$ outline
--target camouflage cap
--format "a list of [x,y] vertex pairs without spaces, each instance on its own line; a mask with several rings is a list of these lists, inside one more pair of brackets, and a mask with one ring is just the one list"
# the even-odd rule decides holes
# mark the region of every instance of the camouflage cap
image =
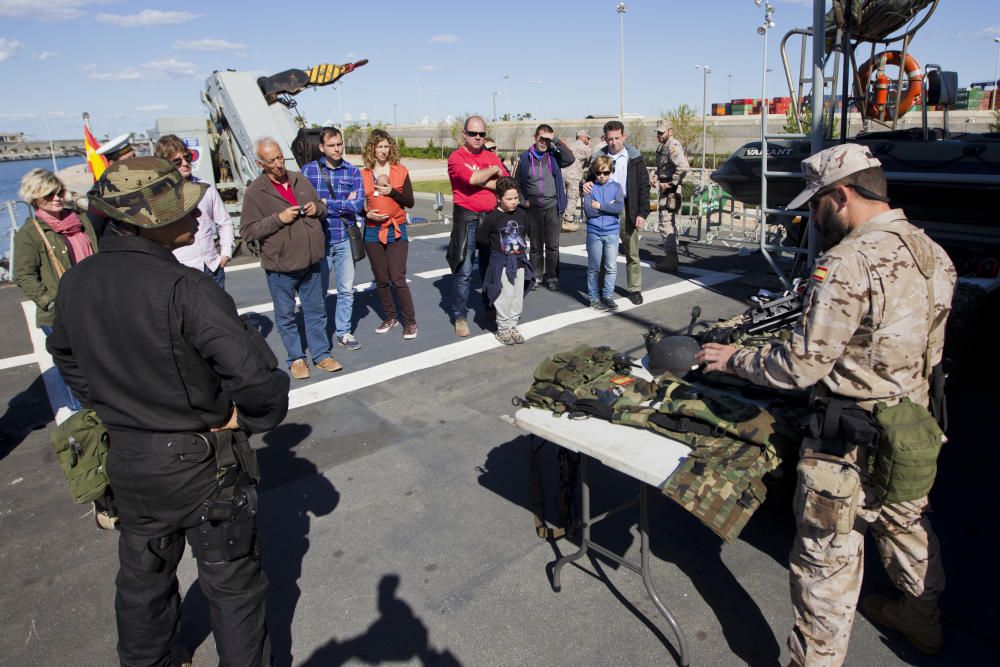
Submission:
[[873,156],[868,147],[857,144],[848,143],[835,146],[817,153],[802,161],[801,167],[806,183],[806,188],[789,203],[786,208],[791,209],[798,209],[807,202],[821,189],[857,172],[874,167],[881,167],[881,162]]
[[206,183],[197,183],[184,179],[176,168],[165,159],[153,157],[141,157],[112,164],[104,173],[95,186],[98,195],[91,198],[91,204],[102,213],[116,220],[145,228],[158,228],[177,221],[195,209],[208,187]]
[[656,123],[656,132],[665,132],[671,129],[672,126],[669,120],[661,118]]

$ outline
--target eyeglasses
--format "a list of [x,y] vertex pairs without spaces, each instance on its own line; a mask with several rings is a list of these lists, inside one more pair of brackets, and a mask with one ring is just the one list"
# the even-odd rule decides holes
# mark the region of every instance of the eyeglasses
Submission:
[[497,148],[494,144],[494,146],[484,146],[485,150],[493,152],[494,150],[495,152]]
[[612,172],[610,171],[600,171],[596,173],[599,175],[603,175],[607,176],[612,174]]
[[170,160],[174,165],[179,167],[185,162],[191,165],[193,157],[192,152],[184,152],[179,156]]
[[468,137],[473,138],[485,138],[488,134],[484,131],[482,132],[470,131],[466,130],[465,133]]

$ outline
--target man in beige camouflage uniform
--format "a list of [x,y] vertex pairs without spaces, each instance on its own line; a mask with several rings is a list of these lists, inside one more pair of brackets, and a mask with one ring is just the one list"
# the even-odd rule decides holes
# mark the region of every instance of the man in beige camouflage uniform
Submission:
[[656,125],[657,138],[660,143],[656,151],[656,169],[650,184],[658,189],[658,210],[660,225],[659,231],[662,239],[665,255],[654,267],[657,271],[674,272],[678,270],[676,216],[681,207],[681,184],[690,168],[680,141],[673,137],[673,128],[667,119],[659,119]]
[[576,219],[580,211],[580,184],[584,174],[589,167],[592,151],[590,145],[591,138],[586,130],[579,130],[576,135],[576,140],[569,147],[574,157],[574,162],[561,170],[568,199],[566,208],[564,212],[561,229],[565,232],[576,232],[580,226]]
[[[801,163],[808,186],[787,208],[800,208],[807,200],[826,253],[816,264],[805,299],[804,312],[789,341],[754,350],[707,343],[697,357],[709,370],[730,372],[759,384],[788,389],[804,389],[851,400],[869,412],[877,401],[893,405],[905,396],[926,407],[929,390],[925,366],[938,364],[942,356],[944,331],[957,275],[946,253],[906,220],[902,210],[889,208],[882,168],[866,147],[847,143],[818,153]],[[804,523],[802,510],[797,502],[797,534],[790,556],[790,582],[796,623],[788,640],[792,666],[838,666],[844,662],[862,579],[864,528],[870,528],[888,573],[904,596],[897,600],[873,594],[861,602],[866,615],[881,625],[898,630],[921,652],[935,654],[943,644],[937,603],[945,582],[938,542],[929,522],[927,497],[910,502],[880,504],[864,469],[860,470],[861,491],[854,528],[838,533],[833,527],[819,528]],[[849,463],[864,463],[856,447],[843,457]]]

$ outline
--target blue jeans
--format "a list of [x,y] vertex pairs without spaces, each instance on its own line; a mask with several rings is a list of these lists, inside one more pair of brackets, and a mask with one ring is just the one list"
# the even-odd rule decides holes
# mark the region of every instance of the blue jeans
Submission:
[[[452,315],[454,319],[466,319],[468,310],[468,300],[471,288],[471,281],[474,259],[477,253],[476,238],[476,233],[478,225],[478,218],[473,218],[467,222],[467,242],[464,260],[458,267],[453,276],[452,295]],[[455,224],[461,224],[456,219]]]
[[[54,395],[50,396],[50,402],[53,408],[53,412],[57,411],[59,407],[67,407],[70,411],[75,412],[82,410],[83,407],[72,391],[64,381],[57,367],[54,367],[45,372],[54,380]],[[47,338],[53,330],[51,326],[41,326],[42,331]]]
[[224,269],[221,265],[213,272],[207,265],[202,266],[204,273],[210,276],[219,287],[225,289],[225,273]]
[[[587,281],[589,297],[591,302],[597,301],[602,297],[610,299],[613,295],[617,271],[617,259],[619,240],[619,234],[601,235],[588,233],[586,240],[588,262]],[[602,288],[598,290],[598,278],[602,267],[605,273]]]
[[327,254],[323,266],[323,289],[324,295],[328,292],[330,285],[330,277],[332,273],[336,283],[337,294],[335,309],[335,334],[338,338],[351,333],[352,314],[354,295],[355,264],[353,258],[349,239],[345,238],[341,241],[328,244]]
[[293,361],[305,358],[301,337],[295,319],[295,297],[297,292],[300,300],[305,328],[305,339],[315,364],[330,356],[330,340],[326,332],[327,322],[323,285],[321,262],[317,262],[308,268],[291,272],[266,271],[267,282],[274,306],[275,324],[287,352],[289,367]]

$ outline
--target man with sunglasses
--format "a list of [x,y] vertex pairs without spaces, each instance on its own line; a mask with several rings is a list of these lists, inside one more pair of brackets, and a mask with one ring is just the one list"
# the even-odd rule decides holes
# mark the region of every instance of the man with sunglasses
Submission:
[[696,358],[710,371],[729,372],[759,384],[786,389],[811,389],[817,435],[803,440],[795,503],[797,531],[789,561],[795,623],[788,641],[792,665],[841,665],[845,660],[862,579],[864,532],[871,532],[893,584],[904,592],[897,600],[873,593],[862,601],[863,611],[876,623],[899,631],[921,652],[932,655],[941,649],[942,639],[938,601],[945,582],[937,539],[930,525],[927,496],[904,502],[882,501],[866,462],[870,450],[858,444],[856,420],[907,400],[918,406],[928,406],[930,373],[942,358],[944,330],[956,281],[956,272],[945,251],[910,223],[900,209],[890,209],[882,166],[865,145],[845,144],[830,148],[802,161],[806,188],[787,206],[791,210],[808,203],[825,254],[816,262],[805,298],[805,308],[788,341],[744,350],[717,344],[706,344]]
[[676,272],[678,268],[676,215],[681,210],[681,185],[689,169],[689,164],[680,141],[674,138],[672,125],[667,119],[659,119],[656,124],[657,139],[660,144],[656,151],[656,168],[651,184],[658,189],[659,198],[657,206],[660,224],[659,232],[663,240],[664,256],[655,266],[656,270],[666,272]]
[[453,274],[452,297],[452,316],[457,337],[466,337],[470,335],[467,319],[473,260],[478,249],[480,280],[484,277],[488,262],[489,246],[477,247],[475,240],[477,228],[487,214],[497,206],[495,193],[497,178],[510,175],[495,153],[483,149],[487,135],[485,121],[481,116],[471,116],[465,120],[463,128],[464,143],[449,155],[447,167],[453,193],[453,224],[446,257]]
[[[234,226],[219,192],[214,186],[208,184],[204,195],[198,206],[198,225],[193,244],[175,249],[173,253],[182,264],[206,272],[220,287],[225,288],[225,268],[233,255],[234,245]],[[173,134],[160,136],[154,147],[154,154],[172,163],[184,179],[196,183],[202,183],[193,173],[193,154],[181,138]],[[215,243],[218,236],[218,249]]]
[[516,172],[519,187],[524,200],[521,206],[527,210],[527,220],[532,268],[550,291],[558,290],[559,244],[560,224],[562,215],[567,207],[567,197],[563,180],[562,169],[574,163],[575,159],[571,150],[556,136],[552,126],[542,123],[534,131],[534,145],[520,155]]

